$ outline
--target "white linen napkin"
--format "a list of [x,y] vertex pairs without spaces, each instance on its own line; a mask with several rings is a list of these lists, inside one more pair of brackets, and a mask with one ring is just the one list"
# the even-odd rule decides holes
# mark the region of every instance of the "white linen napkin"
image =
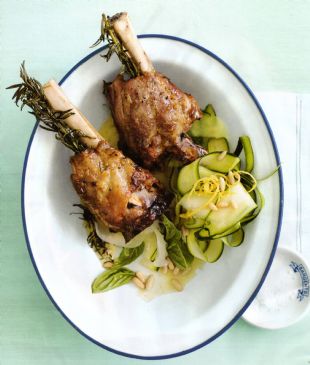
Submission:
[[284,209],[282,229],[279,242],[280,245],[287,246],[300,252],[309,263],[310,261],[310,188],[309,184],[310,178],[310,94],[299,94],[276,92],[261,92],[256,95],[265,112],[274,134],[279,151],[280,157],[282,163],[284,184]]

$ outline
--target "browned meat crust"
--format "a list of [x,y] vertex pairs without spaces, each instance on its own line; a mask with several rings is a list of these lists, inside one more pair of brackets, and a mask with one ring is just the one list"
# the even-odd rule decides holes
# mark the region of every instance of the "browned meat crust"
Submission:
[[106,225],[116,231],[122,231],[128,239],[151,224],[165,209],[169,203],[169,196],[165,193],[158,180],[153,177],[148,171],[141,168],[136,165],[119,151],[110,147],[107,142],[101,141],[95,149],[88,149],[80,153],[73,156],[70,160],[73,172],[71,176],[72,182],[82,201],[95,217],[97,221]]
[[159,73],[148,73],[125,81],[122,76],[119,76],[107,87],[106,92],[116,126],[117,126],[121,139],[133,153],[136,159],[142,162],[144,166],[150,167],[159,163],[163,156],[171,154],[183,161],[192,161],[204,154],[204,150],[200,147],[195,145],[190,139],[184,135],[190,128],[194,120],[201,118],[202,113],[195,99],[190,95],[183,92],[172,83],[164,76]]

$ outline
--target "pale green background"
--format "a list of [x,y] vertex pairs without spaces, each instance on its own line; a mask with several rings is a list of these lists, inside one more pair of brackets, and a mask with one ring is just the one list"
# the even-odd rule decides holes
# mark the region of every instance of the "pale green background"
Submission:
[[[61,316],[48,299],[37,278],[29,258],[22,229],[20,204],[20,185],[24,154],[33,125],[33,118],[25,113],[20,113],[9,99],[11,94],[3,88],[17,81],[19,64],[25,59],[30,71],[43,81],[53,77],[59,80],[74,64],[89,52],[88,46],[98,36],[100,13],[104,11],[109,14],[122,10],[128,10],[138,33],[165,33],[184,37],[205,46],[219,55],[238,71],[254,90],[279,90],[297,92],[310,92],[310,2],[298,0],[248,1],[244,0],[208,1],[147,0],[141,1],[86,0],[74,1],[16,1],[2,0],[0,12],[1,57],[0,62],[1,101],[0,105],[1,137],[1,205],[0,236],[1,240],[0,265],[0,361],[0,365],[37,364],[144,364],[148,362],[128,359],[110,353],[89,342],[75,331]],[[273,331],[259,330],[248,325],[241,320],[220,338],[208,346],[184,357],[159,362],[173,364],[202,364],[206,363],[247,365],[256,364],[310,364],[310,315],[304,321],[288,329]]]

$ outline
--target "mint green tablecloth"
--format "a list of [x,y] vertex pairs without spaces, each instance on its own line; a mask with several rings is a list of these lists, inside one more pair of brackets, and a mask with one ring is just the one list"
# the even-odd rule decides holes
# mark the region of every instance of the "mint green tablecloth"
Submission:
[[[59,80],[74,64],[89,52],[88,45],[97,38],[101,11],[112,13],[122,10],[129,11],[138,33],[166,33],[186,38],[203,45],[219,55],[238,71],[254,90],[282,90],[296,92],[310,92],[310,1],[304,0],[199,1],[155,0],[133,1],[126,0],[32,1],[1,0],[0,19],[0,94],[1,150],[0,285],[0,365],[37,364],[135,364],[148,362],[120,357],[108,352],[89,342],[75,331],[59,314],[47,297],[36,276],[27,251],[22,227],[20,203],[20,186],[24,155],[33,124],[33,118],[25,113],[19,113],[10,100],[11,92],[5,91],[4,87],[17,81],[19,64],[25,59],[31,72],[41,80],[53,77]],[[254,328],[240,320],[220,338],[206,347],[184,357],[159,362],[173,364],[263,364],[310,364],[310,315],[291,328],[275,331],[267,331]]]

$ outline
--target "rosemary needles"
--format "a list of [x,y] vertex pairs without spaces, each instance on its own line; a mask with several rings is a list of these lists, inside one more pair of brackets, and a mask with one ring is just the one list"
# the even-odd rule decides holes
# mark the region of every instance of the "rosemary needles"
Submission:
[[123,66],[123,73],[128,73],[130,77],[135,77],[139,75],[140,71],[131,58],[127,50],[124,46],[122,42],[117,35],[110,22],[115,18],[119,16],[119,14],[117,14],[112,17],[107,16],[104,14],[102,14],[101,29],[101,34],[98,40],[90,47],[95,47],[101,43],[107,41],[108,47],[108,52],[103,56],[108,62],[114,52],[117,55],[119,59]]
[[83,205],[81,204],[75,204],[72,206],[80,208],[83,212],[75,213],[70,213],[73,214],[81,214],[81,219],[84,221],[85,227],[88,233],[87,241],[89,246],[103,259],[107,254],[107,250],[106,243],[97,235],[96,230],[95,223],[95,219],[91,212]]
[[61,111],[55,111],[50,105],[44,94],[43,86],[35,79],[29,76],[25,68],[25,62],[23,62],[20,68],[20,75],[22,82],[18,84],[11,85],[6,89],[16,89],[16,90],[12,98],[18,107],[20,101],[21,103],[20,108],[23,109],[26,104],[31,110],[29,113],[34,115],[42,128],[48,131],[54,132],[56,139],[60,141],[74,152],[81,152],[86,149],[86,145],[79,139],[85,135],[81,131],[70,128],[65,121],[68,117],[74,114],[71,110]]

